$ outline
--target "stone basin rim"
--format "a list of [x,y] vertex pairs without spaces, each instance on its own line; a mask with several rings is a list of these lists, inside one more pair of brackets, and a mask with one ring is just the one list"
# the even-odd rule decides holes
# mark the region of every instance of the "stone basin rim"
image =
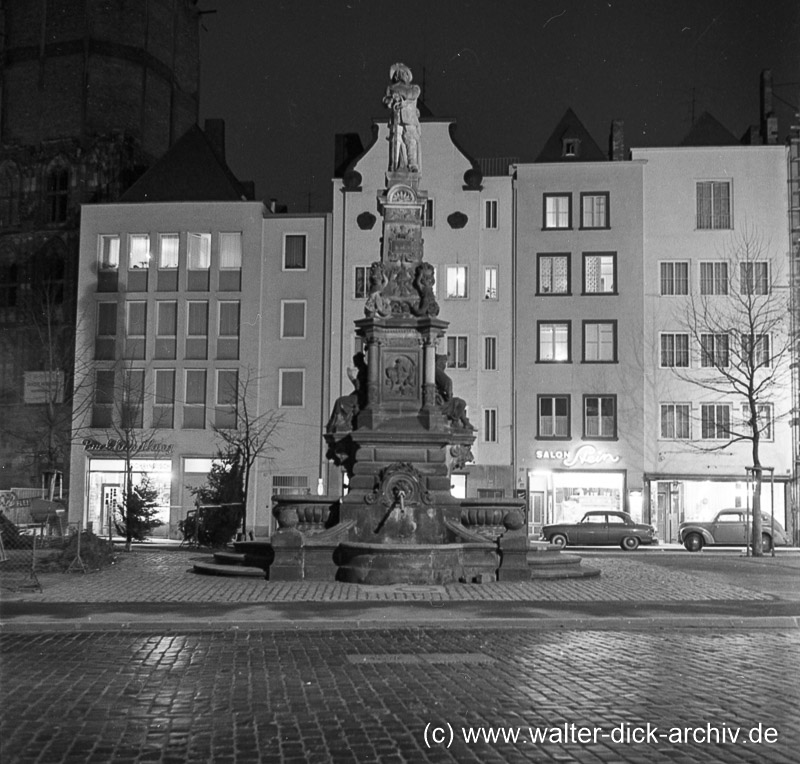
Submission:
[[439,552],[455,551],[461,549],[496,549],[496,544],[492,542],[450,542],[425,544],[411,543],[395,543],[344,541],[339,546],[343,549],[365,552],[372,551],[386,553],[397,552],[397,553],[413,551],[424,552]]

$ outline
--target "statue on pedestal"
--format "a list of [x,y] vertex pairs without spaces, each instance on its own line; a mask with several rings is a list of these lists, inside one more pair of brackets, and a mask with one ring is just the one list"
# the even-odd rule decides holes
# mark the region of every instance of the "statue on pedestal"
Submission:
[[421,94],[421,88],[412,82],[413,77],[410,69],[404,63],[395,63],[390,69],[390,77],[391,83],[387,88],[383,103],[393,111],[390,123],[390,171],[405,171],[418,173],[420,169],[420,128],[417,101]]

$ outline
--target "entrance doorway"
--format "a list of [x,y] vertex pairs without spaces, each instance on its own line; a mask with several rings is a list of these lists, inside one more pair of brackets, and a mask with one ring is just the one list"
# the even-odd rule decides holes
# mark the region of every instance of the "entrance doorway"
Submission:
[[97,530],[98,535],[107,535],[115,533],[114,518],[119,517],[118,508],[120,506],[121,492],[121,485],[117,484],[102,484],[102,503],[103,511],[100,519],[102,527]]
[[528,535],[533,538],[538,538],[544,523],[545,491],[530,491],[530,515],[529,520]]
[[658,537],[666,543],[678,543],[678,530],[683,517],[682,506],[682,483],[675,481],[659,481],[657,485],[657,529]]

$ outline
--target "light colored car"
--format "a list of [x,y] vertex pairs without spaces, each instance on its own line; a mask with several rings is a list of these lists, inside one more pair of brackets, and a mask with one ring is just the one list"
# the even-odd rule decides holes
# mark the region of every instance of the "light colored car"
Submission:
[[[683,522],[679,527],[679,539],[688,551],[699,551],[705,546],[723,545],[744,546],[748,544],[748,511],[739,507],[720,510],[712,521],[704,522]],[[773,546],[789,545],[789,541],[785,531],[779,522],[769,515],[762,513],[762,549],[769,552]],[[750,532],[752,530],[752,515],[749,519]]]
[[541,538],[560,548],[570,545],[619,545],[623,549],[629,551],[637,549],[640,544],[657,544],[654,527],[646,524],[636,523],[627,512],[607,510],[587,511],[579,523],[563,523],[542,526]]

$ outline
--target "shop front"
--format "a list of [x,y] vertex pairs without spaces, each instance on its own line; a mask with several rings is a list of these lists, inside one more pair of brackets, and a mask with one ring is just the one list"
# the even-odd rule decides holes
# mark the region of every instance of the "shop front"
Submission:
[[528,531],[530,536],[538,538],[542,525],[564,522],[570,523],[579,521],[587,511],[607,509],[631,512],[635,521],[641,521],[641,491],[628,491],[628,470],[623,466],[620,455],[610,450],[603,450],[591,444],[585,444],[571,449],[538,449],[534,451],[535,466],[528,471],[529,516]]

